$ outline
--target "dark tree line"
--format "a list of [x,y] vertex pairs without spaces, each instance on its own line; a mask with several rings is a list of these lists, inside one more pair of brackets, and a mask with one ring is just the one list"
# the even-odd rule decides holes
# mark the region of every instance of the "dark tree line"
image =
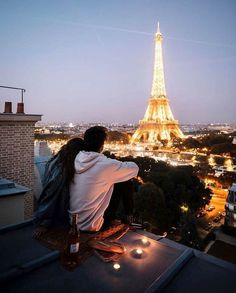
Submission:
[[173,167],[163,162],[157,162],[153,159],[148,157],[143,158],[139,157],[137,158],[128,157],[121,160],[132,160],[138,164],[140,169],[139,175],[142,179],[142,183],[136,181],[136,191],[134,199],[135,207],[135,214],[138,218],[151,224],[151,232],[161,233],[170,230],[172,226],[179,226],[183,243],[191,246],[198,247],[198,243],[197,232],[195,224],[195,213],[209,203],[211,198],[211,193],[210,189],[206,188],[204,183],[194,174],[194,168],[190,166],[183,166]]
[[210,133],[206,135],[198,138],[196,138],[190,137],[185,140],[181,141],[177,140],[175,141],[175,145],[182,149],[185,147],[188,148],[200,148],[200,149],[204,148],[208,148],[208,152],[213,154],[217,154],[230,153],[232,157],[236,157],[236,145],[232,144],[233,138],[236,134],[236,133],[227,134],[221,133],[223,134],[215,133]]
[[108,132],[107,141],[110,142],[121,143],[128,144],[130,139],[130,137],[127,133],[123,133],[118,131],[110,131]]

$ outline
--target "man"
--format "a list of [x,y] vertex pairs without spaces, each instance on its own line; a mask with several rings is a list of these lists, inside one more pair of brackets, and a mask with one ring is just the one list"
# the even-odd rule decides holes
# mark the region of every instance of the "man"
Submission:
[[100,152],[103,150],[104,142],[106,138],[106,129],[103,127],[95,126],[87,130],[84,135],[85,151],[81,151],[76,157],[75,162],[75,174],[74,179],[70,186],[70,213],[78,213],[79,217],[79,229],[82,231],[99,231],[104,223],[104,211],[108,208],[115,183],[126,181],[138,175],[138,166],[132,162],[123,162],[113,159],[108,158]]

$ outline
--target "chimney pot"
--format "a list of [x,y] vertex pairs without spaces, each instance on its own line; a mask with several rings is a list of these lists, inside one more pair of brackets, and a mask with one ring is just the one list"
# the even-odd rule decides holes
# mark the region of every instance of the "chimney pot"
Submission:
[[17,114],[24,114],[24,103],[17,103]]
[[4,113],[9,113],[7,114],[12,113],[12,102],[5,102],[5,106]]

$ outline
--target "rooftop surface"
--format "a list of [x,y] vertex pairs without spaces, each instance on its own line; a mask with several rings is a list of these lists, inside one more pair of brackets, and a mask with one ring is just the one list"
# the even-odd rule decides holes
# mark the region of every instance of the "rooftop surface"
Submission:
[[[210,248],[207,253],[214,256],[219,257],[225,260],[236,264],[236,246],[221,240],[216,240],[212,246]],[[236,241],[236,237],[234,237],[235,239]]]
[[[229,263],[181,245],[167,239],[161,239],[159,242],[160,237],[150,233],[142,231],[139,233],[130,231],[118,241],[125,245],[127,251],[122,257],[119,262],[121,270],[115,271],[112,263],[104,263],[94,255],[90,257],[73,272],[69,272],[62,267],[59,260],[59,252],[50,250],[42,246],[35,240],[31,237],[33,229],[32,221],[28,221],[20,225],[13,226],[0,230],[0,272],[1,292],[94,292],[210,292],[234,292],[236,284],[236,266]],[[134,257],[133,250],[139,247],[143,248],[143,254],[142,258],[138,258]],[[150,245],[145,247],[141,245],[142,233],[148,238]]]

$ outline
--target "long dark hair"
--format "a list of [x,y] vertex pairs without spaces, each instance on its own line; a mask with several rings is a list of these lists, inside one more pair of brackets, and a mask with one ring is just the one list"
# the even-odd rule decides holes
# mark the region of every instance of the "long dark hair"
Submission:
[[49,162],[57,158],[58,162],[59,163],[62,170],[64,177],[65,175],[65,180],[66,184],[68,184],[73,181],[73,179],[75,171],[74,162],[75,158],[80,151],[85,149],[84,148],[84,143],[83,139],[79,138],[74,138],[70,140],[69,140],[66,144],[62,146],[60,150]]

